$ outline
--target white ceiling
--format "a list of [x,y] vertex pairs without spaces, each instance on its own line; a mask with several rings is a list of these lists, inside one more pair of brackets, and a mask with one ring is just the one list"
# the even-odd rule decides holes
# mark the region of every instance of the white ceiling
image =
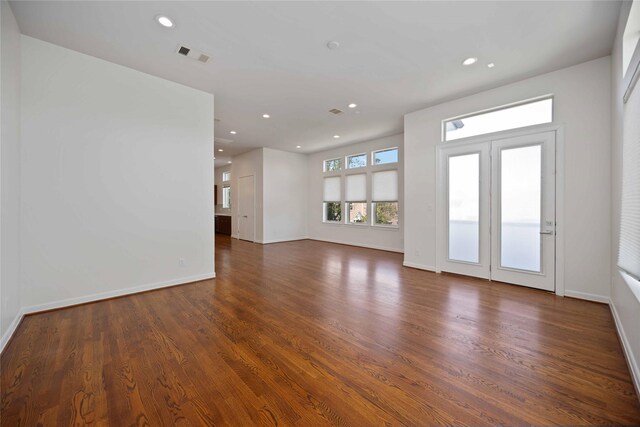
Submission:
[[[475,1],[469,2],[300,2],[68,1],[13,1],[11,5],[22,33],[215,94],[216,137],[234,141],[216,143],[217,164],[227,163],[228,157],[261,146],[308,153],[403,131],[403,114],[447,100],[610,54],[621,3],[612,1],[534,2]],[[178,43],[203,51],[213,56],[209,64],[201,64],[175,54]],[[174,29],[161,28],[153,18],[164,13],[177,23]],[[477,64],[464,68],[460,62],[471,55],[480,58]],[[330,51],[325,45],[332,40],[340,42],[340,49]],[[338,117],[327,112],[333,107],[346,111]],[[346,107],[351,101],[359,104],[355,110]],[[262,119],[262,113],[270,113],[271,119]],[[485,66],[490,62],[497,64],[492,70]]]

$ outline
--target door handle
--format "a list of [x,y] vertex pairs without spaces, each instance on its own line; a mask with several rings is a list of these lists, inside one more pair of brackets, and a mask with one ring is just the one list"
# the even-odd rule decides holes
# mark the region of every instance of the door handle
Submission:
[[243,218],[248,218],[248,216],[246,215],[244,215]]
[[546,230],[548,231],[540,231],[540,234],[543,235],[543,234],[546,235],[550,235],[554,234],[554,231],[550,230]]

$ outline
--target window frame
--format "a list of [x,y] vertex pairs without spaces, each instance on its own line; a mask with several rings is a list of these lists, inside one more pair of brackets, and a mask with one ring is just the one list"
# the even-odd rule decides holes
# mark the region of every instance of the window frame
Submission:
[[[229,185],[224,185],[222,189],[223,191],[223,199],[222,208],[225,209],[231,209],[232,205],[231,204],[231,186]],[[225,199],[227,199],[226,201],[228,202],[226,207],[225,204]],[[226,195],[227,190],[228,191],[228,195]]]
[[[335,157],[337,158],[332,158],[323,160],[323,173],[337,173],[342,172],[343,168],[343,159],[340,157]],[[339,168],[335,170],[331,170],[327,169],[327,162],[336,161],[336,160],[340,162],[340,166]]]
[[[371,167],[376,167],[388,165],[397,165],[399,162],[399,156],[400,152],[398,146],[394,146],[396,147],[392,147],[376,150],[372,150],[371,153]],[[397,159],[395,162],[379,163],[380,164],[375,163],[375,154],[378,153],[387,151],[391,151],[392,150],[396,150],[397,154]]]
[[[399,228],[400,224],[400,206],[399,201],[371,201],[371,226],[374,227],[393,229]],[[376,212],[376,205],[379,203],[394,203],[397,205],[398,219],[398,224],[376,224],[377,217]]]
[[[510,103],[499,106],[464,114],[444,119],[441,122],[441,142],[446,143],[456,142],[501,132],[516,131],[532,126],[550,125],[554,123],[555,113],[555,97],[553,93]],[[544,101],[546,100],[551,100],[551,120],[547,122],[512,128],[483,133],[460,138],[452,139],[447,140],[447,132],[446,127],[447,123],[454,121],[509,109],[538,102]]]
[[231,171],[223,171],[222,174],[222,182],[230,182],[231,180]]
[[[336,201],[324,200],[324,189],[322,195],[322,216],[321,223],[333,226],[375,227],[376,230],[385,230],[391,232],[398,231],[401,227],[401,214],[402,210],[400,201],[402,192],[401,187],[402,171],[401,167],[402,155],[401,145],[382,148],[371,148],[362,153],[345,155],[341,159],[344,161],[342,170],[330,171],[324,171],[324,161],[329,160],[333,160],[341,157],[331,158],[323,160],[323,166],[322,179],[333,177],[341,177],[341,213],[342,217],[341,221],[328,221],[326,218],[326,203]],[[372,181],[374,173],[388,171],[396,171],[398,175],[398,200],[382,201],[377,202],[393,202],[398,204],[398,225],[373,224],[374,216],[372,193]],[[368,162],[366,166],[354,168],[346,168],[346,163],[349,157],[365,155],[367,159],[373,159],[373,153],[393,149],[398,149],[398,161],[391,163],[386,163],[375,165]],[[350,201],[346,200],[346,182],[350,175],[364,175],[366,186],[365,192],[366,200],[358,200]],[[363,203],[367,213],[367,221],[362,223],[356,222],[349,222],[349,203]]]
[[[370,221],[370,215],[368,211],[369,206],[367,200],[363,201],[345,201],[344,205],[346,214],[344,220],[345,225],[356,226],[360,227],[367,226],[371,226]],[[366,215],[366,222],[350,222],[350,204],[354,204],[356,203],[363,204],[367,210]]]
[[[369,153],[366,152],[362,153],[353,154],[345,156],[345,166],[344,170],[352,170],[366,168],[370,166],[370,165],[366,164],[368,163],[368,154]],[[349,158],[356,157],[361,157],[359,156],[364,156],[365,162],[366,163],[362,166],[353,167],[349,167]]]

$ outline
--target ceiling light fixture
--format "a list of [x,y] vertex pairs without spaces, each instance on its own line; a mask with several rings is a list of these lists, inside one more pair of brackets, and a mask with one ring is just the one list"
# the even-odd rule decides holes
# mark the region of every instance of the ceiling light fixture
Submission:
[[270,115],[268,114],[263,114],[262,117],[264,118],[268,118],[266,119],[270,118]]
[[334,135],[333,138],[336,139],[340,138],[340,135]]
[[476,63],[478,59],[475,57],[471,57],[467,58],[461,63],[466,66],[471,65]]
[[299,149],[302,147],[299,145],[297,145],[296,148]]
[[357,106],[357,104],[353,103],[352,103],[347,106],[350,108],[356,108]]
[[166,16],[162,15],[157,15],[156,18],[157,22],[162,26],[166,28],[173,28],[175,25],[173,21],[171,19]]
[[218,149],[218,152],[223,152],[223,149]]
[[488,66],[486,67],[490,68],[494,68],[495,66],[496,65],[492,62],[486,65]]
[[340,47],[340,43],[336,41],[329,41],[326,46],[327,46],[328,49],[333,50],[337,49]]
[[236,135],[237,133],[237,132],[232,130],[231,132],[230,130],[230,134]]
[[229,164],[230,164],[233,162],[231,161],[226,162]]

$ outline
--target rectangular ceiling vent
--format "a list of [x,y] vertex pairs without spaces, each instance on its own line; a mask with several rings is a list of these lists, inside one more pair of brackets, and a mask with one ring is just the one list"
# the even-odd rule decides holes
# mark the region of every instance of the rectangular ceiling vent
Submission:
[[184,45],[179,45],[176,49],[176,53],[180,55],[199,62],[205,64],[209,62],[211,58],[211,56],[205,53],[188,47]]
[[214,137],[214,142],[217,143],[224,144],[228,144],[233,142],[233,140],[216,137]]
[[337,115],[342,114],[343,112],[342,110],[335,108],[332,109],[328,111],[331,113]]

